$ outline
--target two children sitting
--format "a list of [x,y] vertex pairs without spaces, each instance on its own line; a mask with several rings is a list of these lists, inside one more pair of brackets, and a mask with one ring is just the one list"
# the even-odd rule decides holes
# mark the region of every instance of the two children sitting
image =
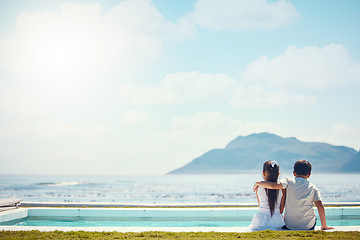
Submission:
[[[264,163],[263,170],[263,176],[265,181],[259,181],[255,183],[253,189],[256,193],[258,201],[260,205],[259,211],[254,216],[251,225],[249,226],[251,230],[274,229],[309,230],[314,230],[316,223],[315,213],[313,208],[314,204],[317,208],[321,222],[321,230],[334,229],[331,227],[327,226],[324,206],[323,205],[320,197],[320,193],[314,184],[310,183],[307,179],[311,176],[311,164],[305,160],[300,160],[295,163],[293,173],[296,178],[287,178],[277,182],[279,174],[279,165],[274,161],[268,161]],[[284,219],[282,213],[285,207]]]

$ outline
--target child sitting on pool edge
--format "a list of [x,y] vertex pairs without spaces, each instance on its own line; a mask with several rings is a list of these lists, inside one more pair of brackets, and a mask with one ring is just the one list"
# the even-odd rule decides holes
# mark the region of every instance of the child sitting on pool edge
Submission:
[[[258,187],[256,190],[256,194],[259,205],[259,211],[255,214],[249,227],[250,230],[263,230],[267,229],[276,230],[281,229],[285,224],[282,214],[284,207],[284,196],[282,195],[282,191],[275,189],[269,189]],[[279,166],[277,162],[273,161],[268,161],[263,164],[263,176],[264,180],[273,182],[277,182],[279,174]]]
[[275,189],[286,189],[285,206],[285,216],[284,214],[285,225],[283,229],[300,230],[314,230],[316,223],[315,213],[313,209],[314,202],[318,210],[321,222],[321,230],[335,229],[332,227],[328,227],[326,221],[325,210],[320,197],[320,193],[315,185],[314,185],[307,180],[311,174],[311,164],[305,160],[299,160],[294,165],[294,169],[293,173],[296,178],[288,178],[284,179],[279,182],[261,181],[256,182],[253,188],[254,192],[260,186],[264,188]]

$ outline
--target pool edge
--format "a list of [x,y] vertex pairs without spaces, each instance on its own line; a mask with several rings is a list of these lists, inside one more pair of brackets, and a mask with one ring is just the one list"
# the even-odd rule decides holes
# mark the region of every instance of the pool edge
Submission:
[[[78,207],[101,208],[200,208],[204,207],[206,208],[229,207],[258,207],[258,203],[237,203],[239,204],[231,203],[125,203],[105,203],[85,202],[32,202],[22,202],[21,205],[23,207]],[[325,202],[324,205],[326,207],[353,207],[360,206],[360,202]]]

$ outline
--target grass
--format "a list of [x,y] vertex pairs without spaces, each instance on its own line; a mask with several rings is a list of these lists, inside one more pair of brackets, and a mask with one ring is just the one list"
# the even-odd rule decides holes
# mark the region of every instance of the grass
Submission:
[[96,232],[74,231],[69,232],[55,231],[48,232],[32,231],[0,231],[0,239],[5,239],[9,240],[16,239],[318,239],[360,239],[360,232],[355,231],[349,232],[336,232],[314,231],[273,231],[268,230],[264,231],[247,233],[199,232],[145,232],[137,233],[131,232],[127,233],[113,232]]

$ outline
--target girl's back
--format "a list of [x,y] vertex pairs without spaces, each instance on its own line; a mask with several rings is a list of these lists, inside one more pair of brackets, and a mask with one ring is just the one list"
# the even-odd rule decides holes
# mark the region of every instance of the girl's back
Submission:
[[266,189],[259,187],[258,190],[259,205],[260,204],[259,210],[254,216],[251,225],[248,227],[252,230],[261,230],[270,229],[274,230],[281,229],[285,224],[282,214],[280,214],[280,204],[282,196],[282,192],[278,191],[277,201],[276,201],[273,215],[271,215],[270,208],[267,195],[266,193]]
[[[266,191],[268,190],[261,187],[258,188],[258,193],[259,203],[260,207],[259,210],[262,209],[262,211],[265,210],[270,213],[270,208],[267,194]],[[275,204],[275,206],[274,215],[276,212],[280,213],[280,205],[282,196],[282,192],[283,191],[277,190],[278,194],[277,195],[277,200]]]

